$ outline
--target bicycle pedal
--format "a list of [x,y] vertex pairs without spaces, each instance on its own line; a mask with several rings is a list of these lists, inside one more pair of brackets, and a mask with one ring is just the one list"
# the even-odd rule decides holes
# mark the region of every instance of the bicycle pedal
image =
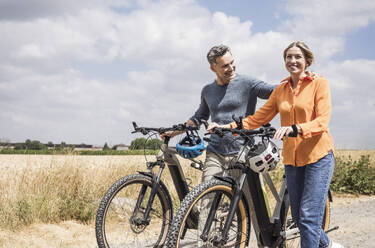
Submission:
[[336,226],[326,231],[325,233],[330,233],[328,232],[334,231],[339,229],[339,226]]

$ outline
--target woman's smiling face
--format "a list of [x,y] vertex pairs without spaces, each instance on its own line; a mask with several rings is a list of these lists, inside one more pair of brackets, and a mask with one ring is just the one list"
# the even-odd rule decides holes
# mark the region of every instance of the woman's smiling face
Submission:
[[285,60],[285,66],[287,70],[290,74],[300,74],[304,72],[306,67],[306,61],[303,53],[299,47],[294,47],[296,46],[289,48],[286,53]]

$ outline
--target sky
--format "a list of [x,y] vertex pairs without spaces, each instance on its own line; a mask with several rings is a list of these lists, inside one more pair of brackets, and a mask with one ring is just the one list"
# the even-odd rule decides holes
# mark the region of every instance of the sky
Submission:
[[[271,84],[277,84],[288,75],[283,63],[282,52],[293,41],[301,40],[308,44],[316,58],[310,69],[329,80],[332,99],[332,111],[330,129],[337,149],[375,149],[375,134],[374,130],[375,112],[374,84],[375,78],[375,0],[267,0],[259,1],[237,0],[108,0],[104,1],[96,0],[0,0],[0,100],[0,139],[15,142],[23,142],[27,139],[36,140],[43,142],[104,145],[127,144],[139,136],[131,134],[133,120],[141,126],[164,127],[186,121],[199,106],[201,88],[216,79],[206,60],[206,54],[213,45],[224,44],[230,46],[237,65],[237,72],[255,77]],[[279,121],[275,119],[272,123],[275,127],[280,127]]]

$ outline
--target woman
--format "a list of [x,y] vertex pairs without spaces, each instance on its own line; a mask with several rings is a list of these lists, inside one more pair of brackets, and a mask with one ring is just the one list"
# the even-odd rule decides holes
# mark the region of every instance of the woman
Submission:
[[[276,132],[274,138],[281,139],[285,136],[283,147],[283,161],[285,165],[285,172],[287,179],[287,185],[290,196],[292,215],[298,225],[301,235],[301,247],[311,248],[322,247],[328,247],[343,248],[339,243],[331,242],[321,227],[327,194],[334,167],[333,144],[328,127],[331,110],[331,103],[329,85],[325,78],[312,74],[306,70],[313,62],[314,57],[308,46],[301,41],[297,41],[290,44],[283,52],[285,66],[290,76],[282,81],[280,85],[274,90],[269,99],[255,114],[243,120],[243,127],[249,129],[254,129],[271,121],[280,112],[281,127]],[[219,125],[215,123],[211,123],[208,129],[211,133],[215,127],[235,128],[236,124]],[[294,133],[298,137],[288,137],[289,133]]]

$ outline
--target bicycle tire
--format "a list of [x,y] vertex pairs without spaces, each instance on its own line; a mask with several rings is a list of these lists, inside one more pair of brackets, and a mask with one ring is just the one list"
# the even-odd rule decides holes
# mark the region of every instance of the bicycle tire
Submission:
[[[95,229],[97,241],[99,248],[122,247],[144,247],[148,246],[157,247],[162,247],[166,239],[168,231],[173,215],[171,198],[167,189],[163,182],[160,182],[158,189],[153,202],[150,214],[150,223],[146,225],[140,222],[138,217],[143,216],[147,204],[151,189],[153,183],[151,177],[139,174],[136,174],[123,177],[114,183],[105,194],[99,205],[96,218]],[[146,187],[146,191],[138,213],[135,217],[133,215],[139,192],[144,184]]]
[[[214,179],[206,182],[204,182],[194,188],[183,200],[174,218],[169,234],[168,233],[167,247],[174,248],[182,246],[185,247],[200,247],[200,245],[197,237],[200,235],[199,228],[185,230],[189,224],[188,221],[188,216],[194,211],[198,211],[202,214],[201,209],[209,209],[209,207],[202,207],[199,202],[209,195],[212,196],[218,192],[223,193],[224,197],[220,203],[219,209],[216,213],[215,218],[213,223],[214,227],[210,229],[209,235],[213,238],[215,234],[221,234],[220,229],[220,225],[214,226],[219,222],[224,226],[225,220],[224,221],[225,216],[226,206],[229,210],[229,205],[234,193],[230,184],[219,180]],[[231,226],[228,242],[226,245],[219,247],[245,247],[248,243],[250,235],[250,218],[247,203],[245,199],[243,194],[236,211],[234,219]],[[203,247],[214,247],[210,240],[213,241],[209,237],[208,240]],[[188,232],[196,232],[196,234],[191,234]]]
[[[299,248],[300,246],[300,234],[298,233],[296,234],[285,238],[282,243],[279,247],[282,248]],[[330,221],[330,201],[328,196],[327,195],[325,209],[322,222],[322,230],[327,231],[329,227]],[[292,220],[291,215],[290,204],[285,202],[283,202],[284,207],[287,203],[288,209],[284,218],[284,227],[286,227],[285,231],[286,230],[290,229],[295,227],[296,225]],[[283,201],[289,201],[289,197],[285,197]]]

